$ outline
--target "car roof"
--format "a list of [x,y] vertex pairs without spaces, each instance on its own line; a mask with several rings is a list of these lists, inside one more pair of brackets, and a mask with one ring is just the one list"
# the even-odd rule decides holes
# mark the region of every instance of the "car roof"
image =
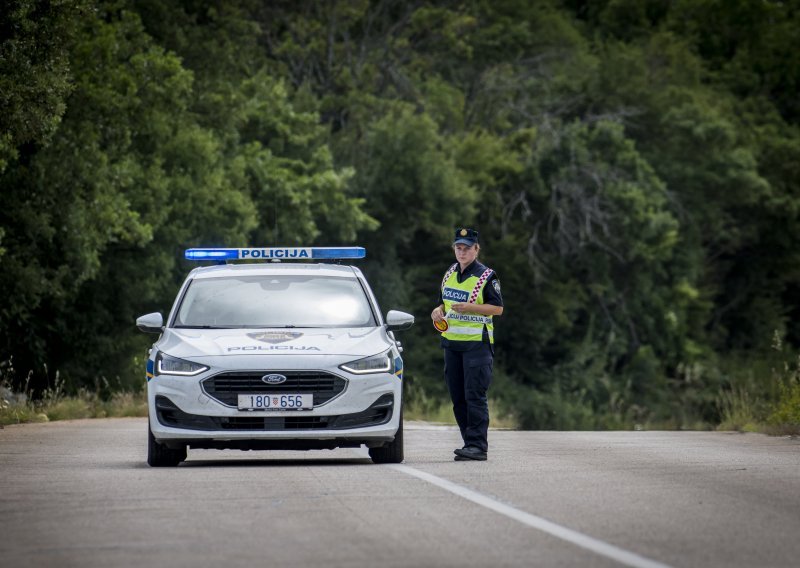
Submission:
[[311,263],[280,263],[270,262],[268,263],[231,264],[218,265],[195,268],[190,272],[189,277],[194,278],[212,278],[236,275],[267,276],[279,274],[288,275],[313,275],[336,277],[358,277],[363,275],[357,267],[346,265]]

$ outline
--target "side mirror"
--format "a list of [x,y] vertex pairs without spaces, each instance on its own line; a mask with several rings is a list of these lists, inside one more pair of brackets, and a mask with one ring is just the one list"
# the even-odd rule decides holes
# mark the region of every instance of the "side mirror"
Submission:
[[394,310],[390,310],[386,316],[386,323],[387,331],[404,330],[408,329],[414,324],[414,316],[404,312]]
[[163,318],[160,312],[156,312],[140,316],[142,317],[137,318],[136,323],[137,328],[141,331],[151,333],[161,333],[164,327]]

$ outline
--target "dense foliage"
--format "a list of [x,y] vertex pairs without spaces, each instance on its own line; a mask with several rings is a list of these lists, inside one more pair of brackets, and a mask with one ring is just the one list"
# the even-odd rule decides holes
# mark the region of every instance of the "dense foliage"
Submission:
[[770,346],[777,336],[785,347],[800,344],[800,7],[798,0],[610,0],[324,1],[8,0],[0,10],[0,294],[0,358],[41,388],[52,382],[56,369],[74,388],[104,379],[128,387],[141,381],[142,357],[150,339],[135,332],[133,319],[144,312],[167,309],[188,267],[180,257],[187,246],[358,243],[369,250],[363,266],[384,307],[416,314],[419,324],[405,335],[409,397],[444,398],[438,339],[428,321],[441,275],[453,259],[448,247],[454,226],[465,224],[481,230],[483,260],[500,274],[507,313],[498,320],[495,397],[526,428],[628,427],[641,422],[688,426],[722,420],[737,389],[754,388],[758,397],[781,396],[770,372]]

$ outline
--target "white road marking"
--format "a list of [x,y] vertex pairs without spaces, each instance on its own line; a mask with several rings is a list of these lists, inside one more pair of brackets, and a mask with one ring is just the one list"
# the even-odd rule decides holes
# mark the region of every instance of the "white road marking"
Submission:
[[668,565],[655,561],[599,540],[497,501],[487,496],[442,478],[406,465],[395,464],[385,466],[425,481],[491,510],[577,546],[614,560],[622,564],[636,568],[669,568]]

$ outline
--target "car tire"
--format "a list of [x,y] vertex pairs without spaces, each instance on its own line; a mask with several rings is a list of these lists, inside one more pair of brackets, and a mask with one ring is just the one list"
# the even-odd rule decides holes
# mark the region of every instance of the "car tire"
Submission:
[[403,431],[403,414],[401,409],[399,426],[394,440],[381,447],[373,448],[368,449],[369,455],[373,462],[377,464],[394,463],[399,463],[403,462],[404,458]]
[[153,467],[176,467],[181,462],[185,460],[187,456],[187,450],[185,445],[178,449],[173,449],[157,442],[148,423],[148,451],[147,464]]

